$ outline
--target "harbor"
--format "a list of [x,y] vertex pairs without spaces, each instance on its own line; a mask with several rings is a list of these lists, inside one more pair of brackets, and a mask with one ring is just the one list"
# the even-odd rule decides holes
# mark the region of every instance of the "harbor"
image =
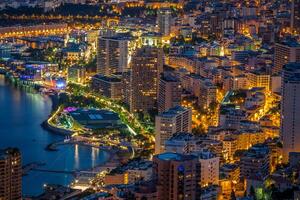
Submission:
[[[32,196],[40,194],[43,190],[43,185],[47,183],[53,183],[68,186],[74,179],[74,175],[70,173],[56,173],[53,171],[87,171],[95,167],[104,165],[109,159],[109,153],[100,149],[89,146],[72,144],[56,146],[57,151],[48,151],[44,149],[49,144],[64,140],[65,136],[53,133],[42,128],[41,123],[48,118],[52,110],[52,100],[46,95],[42,95],[34,90],[29,91],[15,86],[6,80],[4,75],[0,75],[0,108],[2,112],[0,114],[0,124],[2,128],[0,136],[1,143],[0,148],[5,148],[10,146],[19,147],[22,151],[23,168],[25,165],[25,172],[23,178],[23,193],[27,196]],[[45,169],[49,171],[28,170],[32,168],[41,169]],[[8,118],[15,120],[7,121]]]

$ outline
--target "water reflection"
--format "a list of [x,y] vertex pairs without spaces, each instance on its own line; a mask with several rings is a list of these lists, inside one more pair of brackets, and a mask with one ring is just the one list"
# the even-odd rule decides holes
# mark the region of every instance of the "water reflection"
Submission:
[[[72,145],[59,146],[59,151],[51,152],[44,149],[50,143],[63,140],[64,137],[50,133],[41,128],[40,124],[47,118],[51,111],[51,102],[49,98],[35,93],[28,93],[4,82],[4,77],[0,75],[0,144],[0,148],[17,147],[21,150],[22,156],[23,164],[27,164],[33,162],[38,162],[45,163],[44,169],[63,170],[76,170],[74,169],[86,170],[104,162],[107,160],[108,154],[95,148],[91,148],[86,146]],[[36,195],[42,192],[42,186],[46,183],[51,183],[68,185],[72,181],[73,177],[67,174],[60,174],[32,171],[28,175],[23,177],[23,193],[26,195]]]
[[92,166],[95,167],[97,159],[97,158],[99,155],[99,148],[94,148],[93,146],[92,151],[92,160],[91,158],[92,162]]
[[75,151],[74,155],[75,163],[75,168],[78,169],[79,167],[79,151],[78,146],[79,145],[75,144]]

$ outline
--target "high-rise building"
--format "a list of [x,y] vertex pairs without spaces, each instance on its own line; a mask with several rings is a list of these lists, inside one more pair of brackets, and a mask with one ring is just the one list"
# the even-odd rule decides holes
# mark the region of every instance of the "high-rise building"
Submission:
[[300,45],[298,42],[289,40],[281,43],[277,43],[275,44],[274,63],[274,67],[272,70],[272,74],[276,74],[279,73],[284,65],[290,62],[300,62]]
[[92,77],[91,86],[92,89],[96,92],[104,96],[112,99],[113,100],[117,100],[119,101],[123,99],[123,87],[122,80],[117,76],[105,76],[100,74],[96,74],[96,75]]
[[291,15],[291,28],[292,30],[298,32],[296,33],[300,33],[300,0],[292,0]]
[[114,35],[116,36],[106,37],[100,37],[98,42],[97,59],[97,72],[106,75],[110,76],[114,73],[120,72],[124,72],[128,70],[131,57],[132,49],[134,49],[131,37],[120,35]]
[[10,200],[12,199],[17,200],[21,200],[22,198],[22,170],[21,159],[21,155],[18,149],[10,148],[4,150],[0,150],[0,199],[6,200]]
[[174,153],[165,153],[154,156],[153,161],[154,161],[153,168],[154,179],[156,183],[158,200],[192,200],[199,199],[195,197],[200,197],[198,192],[200,187],[199,180],[200,182],[200,165],[196,156],[190,155],[185,155]]
[[164,36],[169,36],[171,32],[171,22],[172,14],[170,9],[168,8],[163,8],[159,10],[158,9],[157,20],[158,26],[159,28],[159,32]]
[[158,100],[157,98],[158,104],[158,112],[160,113],[165,111],[169,109],[178,105],[180,105],[181,101],[181,97],[182,89],[180,82],[176,77],[170,74],[165,74],[163,75],[162,75],[159,81],[158,94]]
[[136,54],[132,57],[131,68],[132,68],[131,75],[131,80],[132,92],[130,108],[131,112],[147,112],[152,109],[156,108],[157,98],[158,82],[159,76],[162,70],[163,62],[162,49],[153,47],[144,47],[137,50]]
[[288,161],[288,157],[290,152],[300,152],[300,93],[300,63],[290,63],[285,65],[283,69],[282,78],[282,88],[281,93],[282,91],[281,112],[281,138],[283,142],[283,159],[286,163]]
[[199,161],[201,165],[201,182],[201,186],[204,187],[211,185],[218,185],[219,183],[219,170],[220,158],[213,154],[212,152],[203,150],[195,154],[198,156]]
[[155,123],[155,135],[156,133],[155,140],[155,153],[158,154],[164,152],[164,149],[165,141],[169,139],[173,136],[174,133],[181,132],[191,132],[192,128],[192,110],[188,108],[185,108],[180,106],[176,106],[176,107],[170,109],[156,116]]

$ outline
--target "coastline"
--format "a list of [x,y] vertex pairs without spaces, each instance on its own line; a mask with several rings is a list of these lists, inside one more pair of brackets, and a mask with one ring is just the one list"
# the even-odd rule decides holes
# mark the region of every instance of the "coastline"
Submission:
[[61,129],[53,126],[48,123],[48,120],[44,120],[41,124],[42,128],[43,128],[48,131],[54,134],[56,134],[64,136],[71,136],[73,133],[73,131],[65,129]]
[[[101,161],[101,163],[97,163],[93,166],[89,166],[88,168],[80,168],[82,169],[78,172],[82,172],[101,172],[97,170],[104,169],[105,169],[109,166],[112,166],[112,160],[113,162],[115,157],[113,152],[114,151],[107,148],[102,148],[101,146],[97,146],[89,144],[86,144],[82,142],[78,142],[76,143],[71,143],[65,145],[75,145],[86,146],[90,148],[97,148],[103,151],[105,151],[106,156],[104,157],[106,158]],[[54,95],[44,94],[49,97],[50,101],[52,104],[52,109],[50,106],[50,111],[51,112],[47,114],[48,118],[40,123],[41,128],[47,130],[47,134],[51,134],[63,136],[69,136],[73,133],[72,132],[63,130],[61,130],[56,127],[51,126],[47,121],[51,115],[52,114],[49,114],[54,111],[58,108],[57,105],[57,95]],[[32,91],[35,91],[40,94],[37,94],[43,96],[36,87],[33,87],[33,85],[26,85],[26,83],[19,82],[15,82],[11,79],[6,74],[1,74],[1,76],[5,77],[6,80],[8,85],[14,86],[15,89],[19,89],[23,88],[22,85],[25,88],[32,88],[31,92]],[[75,177],[71,177],[71,182],[74,181]],[[47,146],[44,146],[44,150],[46,151]],[[66,185],[65,183],[59,183],[57,184]],[[30,170],[28,170],[26,174],[30,174],[29,173]],[[60,151],[60,148],[55,151]],[[23,90],[27,93],[29,91]],[[35,161],[31,162],[32,163]],[[69,184],[68,182],[67,185]]]

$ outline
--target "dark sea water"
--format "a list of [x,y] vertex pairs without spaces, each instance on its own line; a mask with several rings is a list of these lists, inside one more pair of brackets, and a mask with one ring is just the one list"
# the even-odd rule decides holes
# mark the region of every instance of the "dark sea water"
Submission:
[[[49,98],[36,93],[17,88],[7,83],[2,75],[0,75],[0,149],[10,147],[16,147],[20,149],[22,154],[22,159],[23,165],[33,162],[39,162],[47,164],[41,168],[52,170],[65,170],[67,171],[88,169],[97,165],[104,163],[108,158],[108,154],[96,148],[92,148],[84,146],[70,145],[60,146],[58,151],[46,151],[45,148],[50,143],[63,140],[63,137],[49,132],[43,129],[40,125],[47,118],[51,111],[52,102]],[[37,195],[41,193],[44,184],[49,183],[68,185],[73,179],[72,175],[55,173],[31,171],[28,175],[23,176],[23,195]]]

